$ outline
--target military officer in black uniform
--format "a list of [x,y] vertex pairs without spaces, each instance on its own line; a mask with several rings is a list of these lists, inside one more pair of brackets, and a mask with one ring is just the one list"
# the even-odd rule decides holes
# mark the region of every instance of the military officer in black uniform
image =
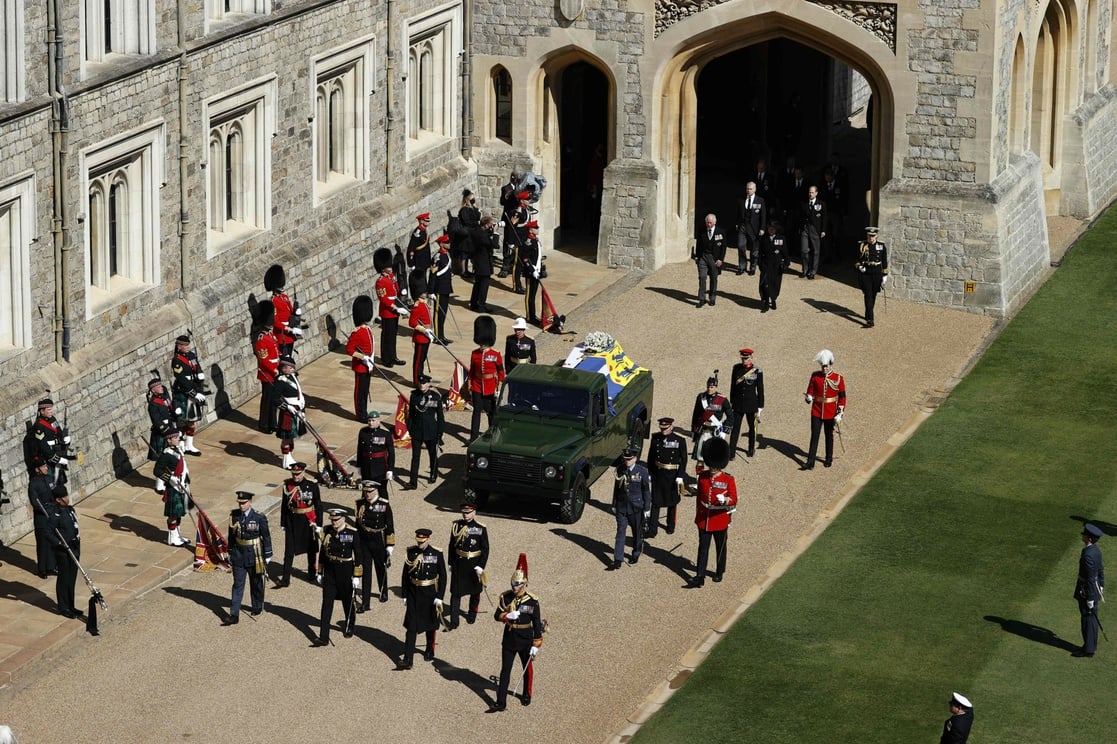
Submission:
[[319,572],[316,578],[323,590],[320,621],[320,634],[312,643],[316,648],[330,644],[330,630],[334,601],[340,597],[343,607],[343,637],[352,637],[355,622],[353,601],[356,591],[360,586],[363,569],[357,558],[361,549],[359,531],[346,523],[346,509],[336,508],[328,510],[330,524],[322,529],[319,535],[320,543]]
[[950,718],[944,723],[943,730],[940,740],[940,744],[966,744],[972,727],[974,718],[973,711],[973,706],[969,699],[955,691],[948,702],[951,714]]
[[1081,631],[1083,639],[1083,645],[1071,654],[1076,657],[1093,657],[1096,651],[1098,632],[1100,628],[1098,613],[1100,604],[1103,600],[1104,584],[1104,571],[1101,551],[1096,544],[1103,534],[1102,530],[1095,525],[1087,523],[1081,535],[1084,545],[1080,555],[1079,568],[1074,597],[1078,601],[1081,618]]
[[717,225],[717,217],[712,213],[705,216],[705,227],[699,231],[696,237],[695,253],[694,258],[697,264],[699,284],[697,308],[705,306],[707,302],[706,285],[709,277],[709,303],[712,307],[716,303],[717,281],[725,256],[727,245],[725,234]]
[[827,235],[829,214],[825,204],[819,195],[817,186],[811,185],[808,189],[806,202],[801,205],[799,215],[800,252],[802,263],[802,277],[813,280],[817,272],[821,256],[822,242]]
[[431,385],[431,378],[424,374],[419,377],[420,387],[411,393],[409,406],[408,425],[412,440],[411,477],[410,488],[416,489],[422,448],[426,447],[430,460],[429,483],[435,483],[438,471],[438,449],[442,446],[444,426],[444,408],[442,396]]
[[529,706],[532,700],[534,675],[532,662],[542,646],[544,630],[539,599],[527,591],[527,572],[518,568],[511,577],[511,589],[502,593],[494,613],[494,619],[505,624],[502,636],[502,662],[497,691],[497,698],[489,712],[505,711],[513,666],[518,656],[524,668],[523,679],[523,690],[520,699],[522,705]]
[[363,614],[370,606],[373,571],[378,585],[379,602],[388,602],[388,579],[387,572],[396,541],[393,512],[386,491],[381,491],[381,485],[372,480],[363,480],[362,485],[362,498],[356,502],[356,524],[360,537],[360,549],[359,556],[363,582],[361,602],[356,611]]
[[527,321],[522,317],[517,317],[512,326],[513,334],[506,337],[506,341],[504,357],[505,373],[510,372],[518,363],[537,363],[536,343],[534,339],[526,335]]
[[441,621],[442,609],[447,577],[445,559],[442,552],[431,546],[429,540],[433,530],[421,528],[415,531],[416,545],[408,548],[402,572],[401,589],[405,605],[404,626],[406,630],[404,653],[398,664],[401,669],[412,669],[418,633],[426,633],[426,648],[423,660],[433,661],[435,657],[436,633]]
[[467,623],[473,624],[476,618],[484,585],[484,574],[489,554],[489,543],[487,527],[475,519],[476,507],[469,503],[461,503],[461,519],[456,520],[451,527],[447,554],[450,566],[451,607],[448,631],[459,627],[460,603],[462,595],[469,595],[469,607],[465,617]]
[[284,554],[282,575],[276,587],[289,587],[292,564],[295,554],[307,554],[308,576],[317,575],[318,548],[316,534],[322,525],[323,513],[319,484],[305,478],[306,462],[295,462],[290,466],[291,477],[285,480],[283,485],[281,507],[281,527],[284,531]]
[[693,446],[692,457],[696,460],[701,460],[702,447],[705,441],[712,437],[726,438],[735,423],[735,414],[730,400],[718,392],[719,379],[716,375],[708,378],[706,392],[697,394],[692,414],[691,426]]
[[[164,432],[172,422],[177,421],[181,411],[176,409],[158,373],[148,382],[147,409],[151,425],[148,452],[148,459],[154,462],[165,448]],[[165,485],[157,481],[155,491],[162,494]]]
[[272,556],[272,544],[267,517],[251,507],[254,494],[244,491],[236,491],[238,507],[230,513],[229,540],[229,555],[234,578],[229,616],[222,624],[227,626],[237,624],[247,577],[250,589],[251,613],[255,617],[263,612],[264,606],[266,565]]
[[70,503],[68,490],[65,485],[59,484],[52,489],[52,503],[48,504],[48,524],[47,535],[54,551],[57,569],[56,590],[56,598],[59,612],[66,618],[82,617],[83,613],[75,604],[75,587],[78,569],[75,559],[80,559],[80,547],[79,530],[76,512]]
[[367,426],[361,429],[358,436],[357,451],[357,460],[362,479],[368,481],[375,481],[381,498],[388,499],[388,483],[394,480],[394,452],[393,431],[381,424],[380,415],[378,411],[368,411],[367,416]]
[[741,362],[733,366],[731,375],[730,400],[735,416],[730,439],[731,459],[735,459],[743,423],[748,422],[748,440],[747,457],[753,457],[755,453],[756,437],[756,428],[764,407],[764,392],[763,373],[753,360],[754,349],[743,347],[740,351]]
[[790,257],[782,225],[777,220],[769,223],[768,239],[761,241],[759,292],[761,303],[761,313],[777,309],[777,300],[782,288],[782,276],[790,261]]
[[495,227],[492,217],[487,215],[482,217],[478,226],[469,228],[470,238],[468,242],[471,251],[470,258],[473,268],[474,278],[469,303],[469,309],[481,313],[488,313],[487,300],[493,269],[492,253],[494,244],[499,245],[499,238],[495,233]]
[[28,466],[29,472],[34,470],[31,458],[38,454],[49,466],[48,472],[51,479],[51,486],[66,483],[69,464],[68,453],[71,440],[68,431],[57,420],[54,415],[54,401],[47,397],[38,402],[37,415],[28,434],[26,453],[28,457]]
[[647,467],[651,481],[652,507],[646,530],[646,537],[653,538],[658,534],[660,508],[666,508],[666,521],[665,530],[667,534],[674,534],[677,520],[677,508],[681,498],[681,492],[686,474],[687,450],[685,442],[681,436],[674,431],[674,417],[660,417],[658,421],[659,431],[651,436],[648,453]]
[[427,282],[427,291],[434,300],[435,309],[433,321],[435,335],[439,344],[447,345],[453,342],[446,337],[445,321],[450,308],[450,297],[453,291],[452,282],[452,260],[449,252],[450,236],[444,233],[435,240],[438,247],[437,252],[433,255]]
[[866,240],[859,243],[859,259],[855,266],[858,270],[858,283],[864,297],[865,317],[865,327],[870,328],[875,325],[874,312],[876,297],[886,284],[888,277],[888,263],[887,246],[878,240],[879,228],[871,226],[866,228]]
[[32,468],[28,486],[28,500],[34,510],[34,533],[36,545],[37,571],[40,578],[45,578],[49,575],[57,574],[57,567],[52,542],[50,538],[49,509],[53,501],[52,486],[48,462],[39,455],[32,455]]

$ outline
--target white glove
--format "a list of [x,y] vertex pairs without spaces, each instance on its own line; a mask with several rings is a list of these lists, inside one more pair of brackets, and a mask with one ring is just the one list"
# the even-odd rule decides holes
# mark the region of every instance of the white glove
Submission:
[[392,555],[394,548],[394,546],[387,546],[386,550],[387,556],[390,559]]
[[762,415],[763,411],[763,408],[758,408],[756,415],[758,416]]
[[807,404],[813,403],[814,399],[812,395],[808,394],[805,395],[805,400]]
[[374,367],[374,360],[372,356],[366,355],[364,358],[364,364],[370,368]]
[[295,315],[301,317],[303,313],[301,308],[297,308],[293,311]]
[[299,328],[289,328],[289,333],[294,336],[299,337],[303,337],[303,331]]
[[321,574],[317,574],[316,577],[316,582],[318,585],[322,585],[323,579],[323,575]]
[[386,475],[388,481],[393,481],[394,479],[394,472],[392,471],[388,471],[387,470]]
[[194,395],[194,399],[198,402],[200,403],[205,402],[206,398],[204,394],[200,393],[195,393]]
[[61,467],[65,467],[68,466],[69,462],[67,458],[64,458],[60,457],[58,461],[57,465]]
[[862,265],[863,266],[859,266],[859,270],[861,273],[865,273],[866,271],[866,267]]
[[840,412],[836,414],[835,418],[835,422],[840,424],[842,419],[842,413]]
[[651,510],[648,510],[643,512],[643,516],[645,519],[650,518],[651,514]]
[[353,577],[352,580],[352,586],[355,590],[356,589],[360,588],[361,580],[359,577]]
[[684,483],[684,479],[682,477],[678,477],[674,480],[677,485],[681,485]]
[[723,505],[727,503],[728,500],[726,496],[720,494],[716,496],[716,500],[719,505]]
[[541,277],[539,277],[539,272],[537,271],[533,271],[532,274],[532,278],[536,280],[537,280]]
[[66,445],[70,445],[71,443],[71,437],[70,435],[65,435],[67,436],[64,436],[62,442]]
[[537,655],[539,651],[539,647],[535,646],[532,646],[529,650],[529,655],[532,659],[533,658]]
[[882,286],[886,285],[888,281],[888,275],[884,275],[882,278]]
[[205,376],[204,372],[197,372],[195,375],[196,379],[200,381],[204,381],[205,380]]
[[505,619],[513,621],[518,619],[520,613],[517,609],[509,612],[505,614]]
[[397,312],[400,316],[404,317],[408,317],[411,313],[405,308],[399,307],[401,308],[397,308]]
[[506,224],[504,220],[502,220],[497,223],[497,228],[504,229],[505,225]]
[[1094,609],[1095,604],[1095,600],[1087,600],[1086,605],[1088,609]]
[[484,571],[484,568],[480,566],[476,566],[474,570],[479,578],[483,573]]
[[434,605],[436,608],[441,609],[443,605],[443,600],[435,597],[434,601]]

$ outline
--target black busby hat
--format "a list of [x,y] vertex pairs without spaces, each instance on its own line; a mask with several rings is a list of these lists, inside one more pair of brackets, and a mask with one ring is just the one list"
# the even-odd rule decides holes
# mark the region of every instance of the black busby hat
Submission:
[[352,308],[352,316],[354,325],[357,326],[368,323],[372,320],[374,312],[374,303],[371,297],[367,295],[360,295],[353,301]]
[[256,312],[258,324],[264,326],[270,326],[274,324],[275,314],[275,307],[271,300],[263,300],[258,303]]
[[412,271],[408,277],[410,296],[414,299],[428,293],[428,285],[422,271]]
[[282,290],[285,286],[286,282],[286,277],[285,272],[282,266],[277,263],[267,269],[264,278],[264,285],[266,290],[274,292]]
[[731,451],[729,443],[725,440],[720,438],[715,437],[706,441],[702,449],[702,460],[709,468],[720,470],[725,468],[728,464],[730,459]]
[[483,346],[491,346],[495,344],[497,331],[495,319],[491,316],[487,315],[482,315],[475,318],[474,323],[474,334],[473,339],[476,344]]
[[374,268],[378,273],[392,266],[392,250],[382,247],[375,250],[373,256]]

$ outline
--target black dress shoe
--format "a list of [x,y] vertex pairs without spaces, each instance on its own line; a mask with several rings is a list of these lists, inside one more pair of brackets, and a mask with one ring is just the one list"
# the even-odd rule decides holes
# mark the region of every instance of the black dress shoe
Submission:
[[494,703],[490,707],[485,713],[492,713],[501,712],[506,710],[506,705],[502,704],[498,704]]
[[69,619],[75,619],[75,614],[68,610],[61,610],[60,613],[64,618]]
[[516,288],[513,290],[515,294],[523,295],[527,292],[522,288]]
[[716,301],[714,297],[711,297],[709,301],[710,306],[712,307],[716,305]]
[[530,705],[532,699],[530,695],[523,694],[520,699],[521,705],[526,707]]
[[723,578],[721,574],[714,574],[712,577],[712,581],[716,583],[721,583],[722,579]]
[[1081,648],[1071,653],[1071,656],[1077,658],[1092,658],[1094,655],[1094,653],[1090,653]]
[[409,363],[401,359],[397,359],[392,362],[393,367],[394,366],[405,366]]
[[432,662],[435,658],[435,653],[434,649],[426,649],[423,655],[423,659],[428,662]]
[[639,558],[639,556],[630,556],[627,560],[628,564],[630,565],[634,565],[638,562]]
[[221,626],[230,626],[235,625],[239,623],[239,616],[230,616],[222,621]]
[[751,458],[752,457],[753,457],[755,453],[755,449],[750,448],[747,452],[747,456]]
[[262,609],[258,610],[252,610],[250,611],[250,615],[254,617],[257,617],[262,614]]
[[431,473],[428,477],[428,482],[432,484],[436,482],[437,478],[437,474],[435,473]]
[[611,571],[618,570],[621,566],[621,561],[613,561],[606,566],[605,571]]
[[343,637],[346,638],[350,638],[354,635],[352,631],[347,631],[349,632],[343,632]]
[[356,606],[355,611],[358,614],[364,614],[367,610],[366,606],[362,603]]
[[275,588],[284,588],[289,587],[290,583],[290,579],[285,577],[279,580],[276,584]]
[[829,468],[832,466],[832,462],[829,460],[827,460],[823,462],[823,464],[825,468]]
[[747,272],[749,276],[754,276],[756,272],[755,269],[751,269]]
[[814,280],[816,275],[814,273],[810,273],[808,276],[809,281],[810,280]]
[[474,624],[476,620],[476,616],[473,614],[467,614],[465,617],[467,623],[470,624]]
[[875,325],[874,321],[870,320],[866,322],[865,327],[868,328],[873,328]]
[[700,300],[697,305],[697,308],[702,308],[708,303],[704,300]]
[[800,470],[811,470],[815,467],[813,463],[809,463],[801,466]]
[[771,309],[773,310],[777,309],[777,305],[775,300],[772,300],[770,304]]
[[666,534],[670,535],[674,534],[675,530],[674,526],[669,526],[665,528],[665,530]]
[[387,587],[381,591],[379,598],[380,603],[386,603],[388,600],[388,594]]
[[407,486],[408,490],[416,490],[417,488],[417,480],[413,480],[409,482]]
[[508,272],[502,271],[498,273],[497,278],[500,279],[506,278],[509,276]]
[[329,643],[328,639],[324,639],[315,637],[311,642],[311,647],[324,647],[330,644]]
[[413,663],[411,660],[407,660],[400,658],[402,659],[397,660],[397,668],[401,670],[409,670],[413,668]]
[[704,579],[693,578],[687,583],[686,588],[691,589],[704,587]]
[[763,313],[769,312],[768,311],[770,306],[766,305],[762,305],[761,309],[759,310]]

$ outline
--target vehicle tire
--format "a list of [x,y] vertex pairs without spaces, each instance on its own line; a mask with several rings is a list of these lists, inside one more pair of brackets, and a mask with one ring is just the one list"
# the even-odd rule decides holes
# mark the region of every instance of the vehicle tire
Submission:
[[642,450],[644,440],[646,431],[646,423],[642,417],[638,417],[631,423],[628,439],[628,445]]
[[464,489],[463,494],[466,502],[471,503],[479,509],[483,509],[487,507],[490,499],[490,495],[489,491],[469,488]]
[[584,473],[578,473],[575,478],[570,493],[559,503],[559,521],[564,524],[574,524],[581,518],[585,505],[589,498],[589,490]]

